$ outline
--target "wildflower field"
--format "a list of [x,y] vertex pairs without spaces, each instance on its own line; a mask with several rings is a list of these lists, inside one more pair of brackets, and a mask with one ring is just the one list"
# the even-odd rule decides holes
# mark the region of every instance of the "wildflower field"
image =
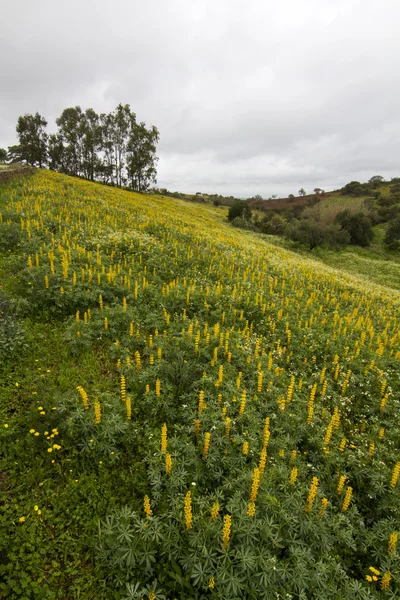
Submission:
[[370,285],[263,242],[259,236],[231,229],[223,209],[130,193],[40,170],[35,175],[0,186],[0,495],[0,597],[10,599],[216,599],[349,600],[400,597],[399,533],[400,529],[400,293]]

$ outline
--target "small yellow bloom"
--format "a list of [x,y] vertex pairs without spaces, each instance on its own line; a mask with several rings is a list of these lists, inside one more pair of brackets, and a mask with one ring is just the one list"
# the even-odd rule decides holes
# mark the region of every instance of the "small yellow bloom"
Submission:
[[8,423],[4,424],[4,428],[8,428],[10,426],[7,424]]
[[39,432],[35,432],[34,435],[35,437],[36,435],[36,437],[40,435]]
[[380,575],[380,571],[371,566],[370,568],[369,566],[369,570],[374,574],[379,576]]
[[38,511],[39,509],[38,505],[35,505],[34,508],[35,511]]
[[50,454],[52,452],[53,448],[48,448],[47,450]]
[[39,411],[42,411],[43,409],[42,405],[41,407],[40,405],[38,408]]
[[25,516],[21,516],[19,519],[20,524],[21,523],[25,522],[26,519]]
[[41,509],[37,510],[37,515],[41,515],[41,510],[39,510]]
[[41,415],[45,415],[46,414],[45,411],[42,410],[42,412],[41,410],[39,414]]
[[47,436],[49,433],[48,431],[45,431],[44,434],[45,435]]
[[33,428],[29,430],[29,433],[33,434],[34,432],[35,434],[35,428],[34,430]]

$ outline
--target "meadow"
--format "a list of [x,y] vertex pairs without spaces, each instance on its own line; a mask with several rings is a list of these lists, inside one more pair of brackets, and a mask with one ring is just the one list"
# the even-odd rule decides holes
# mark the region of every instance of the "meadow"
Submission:
[[236,230],[226,222],[226,209],[123,191],[40,170],[33,176],[0,185],[0,497],[0,597],[10,599],[203,599],[234,600],[241,598],[300,600],[399,598],[400,592],[398,537],[400,526],[400,428],[399,423],[400,293],[305,258],[244,231]]

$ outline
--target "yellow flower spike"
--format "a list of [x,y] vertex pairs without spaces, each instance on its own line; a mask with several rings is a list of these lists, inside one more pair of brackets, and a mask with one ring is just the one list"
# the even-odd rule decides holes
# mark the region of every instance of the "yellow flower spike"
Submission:
[[250,495],[250,501],[251,501],[255,502],[257,498],[258,493],[260,484],[261,474],[259,467],[255,467],[253,473],[252,483]]
[[211,435],[208,431],[206,434],[205,432],[205,439],[203,449],[202,459],[204,462],[207,458],[208,453],[209,451]]
[[391,476],[390,486],[391,488],[395,488],[399,477],[400,475],[400,462],[397,462],[393,470],[392,477]]
[[223,530],[222,537],[222,545],[224,550],[226,550],[228,546],[230,539],[231,535],[231,531],[232,519],[231,515],[225,515],[224,520]]
[[151,506],[149,497],[146,494],[144,497],[144,511],[147,519],[148,518],[153,514],[153,513],[151,509]]
[[161,450],[162,454],[165,454],[167,450],[167,442],[168,444],[167,435],[167,427],[166,423],[164,423],[161,430]]
[[172,470],[172,458],[171,454],[167,452],[165,456],[165,466],[166,472],[169,476],[171,474]]
[[212,521],[216,519],[218,517],[220,508],[218,501],[213,505],[211,512],[211,519]]
[[85,410],[88,410],[89,406],[88,401],[88,396],[82,386],[77,386],[77,390],[79,393],[82,399],[84,406]]
[[229,438],[231,427],[231,420],[228,416],[225,421],[225,437]]
[[393,557],[395,553],[398,540],[398,534],[397,532],[393,532],[390,536],[388,546],[388,552],[389,556]]
[[392,578],[391,574],[388,570],[388,572],[385,572],[381,580],[381,588],[383,591],[387,590],[390,586],[390,582]]
[[296,482],[298,475],[298,469],[297,467],[293,467],[290,474],[289,482],[292,486]]
[[329,502],[327,498],[323,498],[321,502],[321,508],[319,512],[318,518],[321,519],[322,519],[325,513]]
[[255,516],[256,508],[255,506],[255,502],[251,501],[248,504],[247,516],[251,517]]
[[94,402],[95,419],[95,423],[98,424],[100,424],[101,420],[101,406],[99,400],[96,398]]
[[214,589],[215,585],[215,581],[214,576],[211,576],[208,583],[208,588],[210,589]]
[[316,496],[319,483],[319,481],[317,477],[313,477],[311,486],[309,492],[306,505],[304,510],[307,512],[311,512],[312,510],[314,501]]
[[188,530],[192,529],[193,522],[192,503],[191,492],[190,490],[186,493],[184,501],[184,506],[185,522],[186,530]]
[[125,402],[126,408],[127,420],[130,421],[131,419],[132,412],[131,411],[131,399],[128,397],[127,397]]
[[248,441],[244,441],[243,443],[242,450],[243,455],[247,456],[249,452],[249,446]]
[[347,511],[350,504],[353,490],[354,489],[350,486],[348,486],[344,499],[342,507],[342,512],[346,512]]

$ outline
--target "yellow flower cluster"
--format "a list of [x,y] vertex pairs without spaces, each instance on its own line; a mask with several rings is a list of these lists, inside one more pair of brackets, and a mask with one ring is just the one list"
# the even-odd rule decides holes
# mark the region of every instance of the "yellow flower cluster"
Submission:
[[165,454],[167,450],[168,439],[167,436],[167,427],[166,423],[164,423],[161,430],[161,450],[162,454]]
[[166,453],[165,460],[165,466],[166,472],[169,476],[171,474],[172,470],[172,457],[170,453]]
[[86,392],[82,386],[77,386],[77,390],[79,393],[82,399],[85,410],[88,410],[89,406],[88,401],[88,396]]
[[231,529],[232,519],[231,515],[225,515],[224,520],[223,530],[222,537],[222,541],[223,549],[226,550],[230,540],[231,534]]
[[319,481],[317,477],[313,477],[306,504],[305,509],[306,512],[311,512],[313,505],[317,492]]
[[209,432],[206,432],[205,435],[205,439],[203,449],[202,460],[206,461],[209,450],[211,435]]
[[400,462],[397,462],[393,470],[392,477],[391,476],[390,486],[391,488],[395,488],[399,477],[400,475]]
[[212,506],[211,515],[211,520],[215,520],[218,517],[220,508],[218,501]]
[[253,472],[252,485],[250,495],[250,500],[254,502],[255,502],[257,497],[260,484],[261,475],[260,468],[256,467]]
[[393,557],[395,553],[398,540],[398,534],[397,532],[393,532],[390,536],[388,546],[388,554]]
[[99,400],[96,398],[94,402],[95,421],[96,424],[100,424],[101,420],[101,406]]
[[342,512],[346,512],[347,511],[350,504],[353,490],[354,489],[350,486],[349,485],[346,491],[342,507]]
[[298,475],[298,469],[297,467],[293,467],[290,474],[289,482],[292,486],[296,482]]
[[152,511],[149,497],[146,494],[144,497],[144,510],[146,517],[147,518],[148,518],[153,514]]
[[187,530],[190,530],[192,527],[193,519],[192,508],[192,504],[191,491],[189,490],[186,494],[185,496],[184,503],[185,525]]

